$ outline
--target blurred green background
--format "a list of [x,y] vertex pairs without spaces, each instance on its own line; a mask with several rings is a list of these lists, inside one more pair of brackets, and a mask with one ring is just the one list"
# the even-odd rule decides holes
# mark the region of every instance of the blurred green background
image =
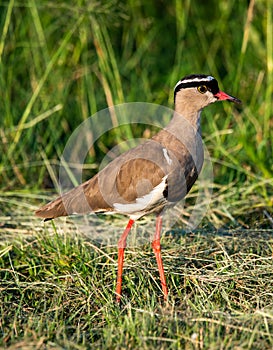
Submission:
[[[0,181],[2,191],[39,190],[47,188],[54,188],[60,156],[71,133],[84,120],[97,111],[112,105],[136,101],[156,103],[173,108],[173,85],[186,74],[197,73],[211,74],[218,79],[220,88],[242,100],[243,106],[238,108],[227,103],[213,105],[204,111],[202,123],[204,140],[212,158],[217,189],[229,184],[254,197],[247,197],[261,206],[272,206],[272,176],[273,172],[272,153],[273,117],[272,106],[273,84],[273,53],[272,1],[259,0],[243,1],[154,1],[83,1],[79,0],[61,1],[0,1]],[[90,165],[89,177],[95,173],[106,151],[115,145],[117,140],[114,134],[104,138],[92,151],[88,160]],[[144,130],[140,127],[134,131],[137,137],[142,136]],[[118,136],[126,139],[126,130]]]

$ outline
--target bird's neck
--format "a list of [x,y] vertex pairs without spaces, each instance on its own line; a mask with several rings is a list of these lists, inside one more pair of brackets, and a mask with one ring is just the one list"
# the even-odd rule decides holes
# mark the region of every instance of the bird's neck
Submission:
[[160,143],[164,146],[169,150],[173,151],[176,155],[178,160],[181,157],[177,154],[182,154],[182,162],[185,161],[185,154],[190,154],[199,173],[200,169],[201,170],[203,162],[203,150],[201,133],[200,126],[200,122],[201,110],[196,112],[196,110],[191,112],[184,109],[180,110],[176,108],[172,119],[168,125],[157,134],[153,138],[153,140]]
[[172,119],[165,129],[167,129],[175,134],[183,132],[186,128],[186,130],[192,129],[191,130],[190,134],[195,133],[201,134],[201,126],[200,122],[202,109],[196,112],[196,108],[191,108],[193,107],[189,106],[185,109],[185,105],[180,103],[176,103],[175,106],[175,111]]
[[178,99],[175,103],[175,110],[176,114],[183,116],[194,128],[198,129],[200,126],[200,118],[202,110],[203,109],[197,110],[196,111],[196,106],[194,106],[194,103],[185,103],[184,101],[180,101]]

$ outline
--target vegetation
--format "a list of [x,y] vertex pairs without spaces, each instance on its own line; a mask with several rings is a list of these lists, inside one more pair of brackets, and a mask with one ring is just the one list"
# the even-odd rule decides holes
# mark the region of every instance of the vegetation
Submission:
[[[12,349],[95,349],[271,349],[273,345],[272,277],[273,129],[273,6],[271,1],[180,1],[96,1],[75,0],[54,2],[37,0],[20,1],[8,0],[0,2],[0,250],[0,346]],[[55,224],[42,223],[32,215],[36,207],[53,196],[57,192],[60,158],[70,136],[77,127],[90,116],[104,108],[127,102],[148,102],[173,108],[173,93],[172,88],[181,77],[191,73],[206,73],[215,76],[223,90],[241,99],[244,103],[241,108],[225,103],[212,105],[203,112],[203,138],[212,160],[214,176],[212,200],[205,218],[197,230],[185,233],[182,221],[166,233],[162,240],[163,256],[170,293],[169,305],[163,304],[154,258],[147,241],[142,247],[129,247],[125,259],[124,295],[121,309],[114,304],[114,296],[117,254],[115,245],[98,245],[79,232],[77,225],[69,220],[56,220]],[[149,136],[154,130],[142,125],[117,128],[113,119],[113,130],[102,136],[90,151],[86,160],[84,178],[95,174],[108,150],[127,139]],[[105,218],[101,230],[120,234],[125,222],[116,218]],[[135,232],[153,230],[151,220],[147,218],[144,225],[140,222]],[[193,208],[198,185],[193,190],[187,203],[187,211]]]

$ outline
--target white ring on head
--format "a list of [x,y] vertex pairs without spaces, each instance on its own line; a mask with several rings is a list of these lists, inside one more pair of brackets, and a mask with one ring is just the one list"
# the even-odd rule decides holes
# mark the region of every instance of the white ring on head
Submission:
[[176,87],[182,83],[200,82],[203,82],[215,80],[215,78],[211,76],[206,76],[208,77],[202,77],[204,78],[198,77],[190,79],[186,79],[186,80],[183,79],[179,81],[178,82],[175,86],[174,89],[175,91]]

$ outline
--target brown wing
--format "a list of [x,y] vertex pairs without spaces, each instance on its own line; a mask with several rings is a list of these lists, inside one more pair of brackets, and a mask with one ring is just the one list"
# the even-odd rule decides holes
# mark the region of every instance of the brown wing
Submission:
[[[117,158],[91,179],[73,189],[67,193],[46,205],[37,211],[35,215],[45,218],[50,219],[75,213],[82,214],[93,212],[109,212],[114,211],[114,204],[121,204],[134,203],[136,199],[144,196],[152,191],[152,189],[161,183],[163,178],[167,175],[167,181],[168,187],[165,191],[164,196],[171,202],[175,202],[184,197],[198,176],[194,161],[189,153],[182,144],[171,135],[164,135],[165,142],[159,142],[154,138],[123,154]],[[167,145],[170,146],[167,151]]]
[[164,175],[164,169],[161,168],[161,164],[164,163],[163,155],[161,151],[162,147],[157,143],[149,141],[125,153],[113,161],[95,176],[86,182],[76,187],[70,191],[36,211],[36,215],[43,218],[50,219],[75,213],[82,214],[93,212],[113,211],[113,203],[123,203],[134,202],[138,196],[143,196],[151,191],[151,189],[161,182]]

